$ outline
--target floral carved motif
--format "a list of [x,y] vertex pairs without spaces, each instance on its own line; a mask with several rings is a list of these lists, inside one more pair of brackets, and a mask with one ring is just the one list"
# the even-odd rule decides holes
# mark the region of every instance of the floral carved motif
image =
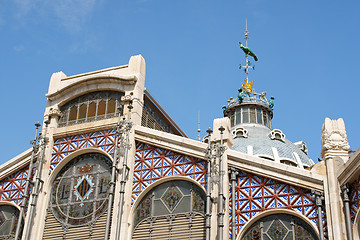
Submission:
[[350,147],[347,140],[347,135],[345,129],[344,121],[341,118],[337,120],[331,120],[328,118],[326,118],[322,129],[322,135],[321,139],[322,145],[322,154],[321,152],[322,157],[324,157],[325,151],[332,150],[340,150],[347,151],[351,148]]

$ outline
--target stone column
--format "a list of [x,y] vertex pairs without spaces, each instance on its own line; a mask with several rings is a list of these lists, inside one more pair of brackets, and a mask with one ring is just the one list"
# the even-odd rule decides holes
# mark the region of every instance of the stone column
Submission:
[[[219,157],[217,157],[218,171],[219,181],[217,185],[217,192],[218,196],[215,204],[214,212],[213,216],[218,216],[218,219],[212,218],[212,221],[216,222],[218,230],[217,232],[212,230],[212,235],[211,239],[217,239],[215,240],[225,239],[229,238],[229,221],[220,221],[223,219],[229,219],[229,185],[228,166],[228,162],[227,149],[231,149],[232,143],[233,145],[230,129],[230,119],[226,117],[225,118],[215,119],[213,126],[214,132],[212,135],[212,139],[218,144],[217,150],[217,154],[221,153],[220,152],[220,146],[223,151],[221,155],[221,162]],[[220,179],[222,179],[222,183],[220,187]],[[221,137],[223,143],[221,147]],[[222,137],[220,129],[222,129]],[[215,196],[215,190],[213,196]],[[223,206],[219,206],[220,203]],[[211,226],[214,227],[214,225]]]
[[338,174],[337,169],[347,161],[349,157],[348,152],[350,148],[347,141],[345,126],[343,119],[333,120],[326,118],[322,128],[322,139],[321,137],[322,149],[321,156],[325,162],[327,178],[327,188],[325,199],[327,216],[328,230],[328,234],[329,240],[346,239],[345,228],[345,217],[342,210],[342,203],[338,178]]

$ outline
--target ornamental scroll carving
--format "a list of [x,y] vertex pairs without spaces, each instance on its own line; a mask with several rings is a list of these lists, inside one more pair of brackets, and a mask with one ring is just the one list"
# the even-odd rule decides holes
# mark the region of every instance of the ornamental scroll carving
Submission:
[[347,140],[347,136],[344,122],[342,118],[340,118],[336,120],[332,120],[328,118],[326,118],[322,129],[322,136],[321,140],[322,144],[322,154],[321,152],[322,157],[324,157],[325,151],[332,150],[349,151],[350,147]]
[[48,112],[47,116],[52,117],[52,116],[56,116],[60,117],[61,115],[61,113],[58,107],[57,106],[54,108],[50,108],[49,112]]

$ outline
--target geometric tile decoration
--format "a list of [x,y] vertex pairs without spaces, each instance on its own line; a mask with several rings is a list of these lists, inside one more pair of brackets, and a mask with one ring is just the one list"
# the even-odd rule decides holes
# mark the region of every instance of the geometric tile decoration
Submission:
[[0,181],[0,199],[4,201],[10,201],[20,206],[24,193],[27,175],[28,173],[28,169],[28,165],[7,177],[1,180]]
[[[293,210],[307,217],[317,225],[317,216],[315,200],[312,195],[310,190],[294,186],[271,179],[253,174],[240,171],[237,177],[237,181],[235,193],[235,203],[237,234],[248,221],[259,213],[265,210],[278,208],[289,209]],[[231,184],[230,187],[230,219],[233,206],[231,196]],[[231,218],[230,220],[230,234],[231,232]]]
[[195,180],[205,187],[206,181],[207,165],[205,160],[199,159],[158,147],[153,146],[140,142],[136,142],[136,150],[133,181],[132,202],[134,202],[141,192],[152,183],[164,177],[176,175],[186,176]]
[[350,186],[350,212],[353,225],[355,220],[356,215],[359,210],[360,198],[360,177],[354,181]]
[[115,132],[114,128],[109,130],[105,130],[96,132],[92,132],[88,133],[60,138],[55,140],[54,143],[51,160],[50,170],[49,174],[52,172],[59,162],[65,158],[68,155],[76,150],[86,148],[99,148],[107,152],[113,157],[114,151],[114,144]]

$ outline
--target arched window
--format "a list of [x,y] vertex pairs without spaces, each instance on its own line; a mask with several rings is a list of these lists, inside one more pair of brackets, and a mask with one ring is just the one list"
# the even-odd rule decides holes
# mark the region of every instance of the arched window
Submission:
[[133,240],[142,239],[205,239],[205,220],[204,216],[205,208],[205,195],[202,189],[190,182],[181,180],[174,180],[159,185],[146,194],[146,195],[141,201],[134,212],[134,225]]
[[291,166],[297,167],[298,166],[297,163],[296,163],[293,161],[286,159],[282,159],[284,160],[280,160],[281,163]]
[[98,92],[94,92],[83,95],[72,100],[64,105],[60,107],[61,113],[61,117],[59,121],[59,126],[63,126],[70,125],[99,120],[107,118],[117,117],[119,110],[122,114],[121,98],[124,94],[122,92],[110,91],[100,91]]
[[288,240],[296,239],[303,240],[317,240],[319,239],[317,235],[313,229],[303,220],[295,216],[287,214],[273,214],[262,218],[255,222],[246,232],[242,238],[242,240],[258,240],[262,239],[273,240],[279,240],[277,239]]
[[13,239],[15,236],[16,229],[18,221],[19,214],[19,210],[15,207],[10,205],[0,205],[0,239]]
[[107,157],[101,154],[95,153],[87,153],[77,157],[67,164],[65,166],[58,174],[53,184],[50,200],[50,206],[54,217],[64,226],[68,228],[83,225],[94,223],[107,209],[108,201],[108,195],[110,186],[111,174],[111,160]]
[[236,128],[236,129],[232,131],[232,135],[234,139],[237,138],[244,137],[242,138],[247,138],[248,136],[248,132],[245,128],[241,127],[240,127]]
[[275,129],[271,131],[269,135],[270,139],[274,140],[278,140],[284,142],[285,142],[285,134],[279,129]]

